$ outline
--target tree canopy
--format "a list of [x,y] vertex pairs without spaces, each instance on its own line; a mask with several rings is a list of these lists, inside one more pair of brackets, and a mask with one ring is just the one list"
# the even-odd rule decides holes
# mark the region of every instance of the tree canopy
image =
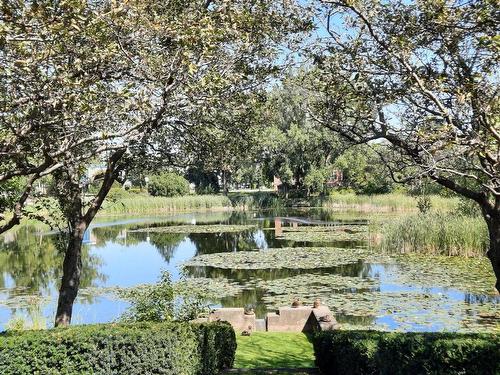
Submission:
[[388,148],[386,163],[395,179],[402,181],[425,176],[458,194],[475,201],[480,205],[489,228],[491,248],[488,253],[498,280],[497,287],[500,291],[500,136],[498,82],[499,45],[498,26],[498,2],[487,0],[470,2],[456,1],[419,1],[415,2],[349,1],[318,1],[318,16],[322,19],[327,37],[320,41],[315,52],[316,70],[312,83],[317,100],[311,111],[317,121],[337,133],[353,144],[377,141]]

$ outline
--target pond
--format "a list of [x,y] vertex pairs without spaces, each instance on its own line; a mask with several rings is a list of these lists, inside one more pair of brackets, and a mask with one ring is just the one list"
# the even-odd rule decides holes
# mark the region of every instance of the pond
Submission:
[[[174,214],[166,216],[121,218],[98,218],[85,234],[84,267],[80,293],[74,308],[73,322],[79,324],[115,321],[127,308],[127,302],[118,298],[112,290],[156,282],[163,270],[169,271],[174,281],[186,278],[192,287],[208,289],[219,297],[213,301],[214,306],[253,307],[259,317],[279,306],[290,304],[295,297],[310,304],[318,297],[333,310],[343,329],[366,328],[388,330],[423,331],[500,331],[500,298],[493,293],[494,278],[487,260],[379,253],[370,243],[373,218],[357,214],[342,214],[328,211],[310,209],[306,210],[292,210],[275,215],[268,212],[227,212]],[[0,330],[14,316],[25,316],[28,320],[43,316],[50,327],[54,315],[57,299],[57,286],[60,280],[63,247],[57,233],[45,232],[35,227],[21,226],[0,237]]]

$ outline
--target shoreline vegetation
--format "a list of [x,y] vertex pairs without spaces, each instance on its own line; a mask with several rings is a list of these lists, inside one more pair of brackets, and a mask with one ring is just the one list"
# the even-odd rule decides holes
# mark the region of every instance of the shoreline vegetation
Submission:
[[[108,200],[99,214],[101,216],[129,214],[140,214],[183,211],[192,210],[246,210],[298,208],[302,207],[321,208],[334,211],[370,212],[418,212],[416,197],[401,193],[395,193],[368,195],[360,195],[349,192],[334,192],[327,196],[315,196],[304,198],[285,198],[271,191],[255,191],[253,192],[230,192],[227,196],[222,194],[198,195],[189,195],[174,197],[154,197],[139,193],[132,193],[124,192]],[[432,209],[440,211],[451,211],[456,209],[459,204],[459,199],[452,197],[444,197],[437,195],[430,195],[429,198]]]
[[[320,208],[329,211],[342,213],[365,214],[370,218],[369,240],[376,249],[387,252],[409,253],[413,252],[426,254],[469,257],[484,256],[487,250],[489,241],[486,225],[481,217],[464,215],[458,212],[460,202],[458,198],[429,195],[430,209],[427,213],[419,213],[416,197],[399,193],[372,195],[358,195],[348,192],[335,192],[325,197],[293,198],[287,199],[270,191],[238,192],[231,192],[227,195],[192,195],[173,197],[155,197],[144,194],[119,190],[105,203],[97,217],[113,217],[173,213],[196,212],[270,210],[277,211],[288,208]],[[44,224],[35,220],[25,219],[24,224],[33,224],[41,230],[48,227]],[[402,213],[408,214],[403,217]]]

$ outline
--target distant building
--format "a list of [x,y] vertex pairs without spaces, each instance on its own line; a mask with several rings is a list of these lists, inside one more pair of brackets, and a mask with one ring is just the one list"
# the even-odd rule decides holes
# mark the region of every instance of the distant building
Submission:
[[273,191],[276,192],[280,191],[280,186],[284,185],[283,184],[280,178],[276,176],[274,176],[273,179]]
[[343,174],[341,170],[334,170],[332,173],[332,174],[328,180],[327,179],[326,186],[329,188],[337,187],[342,185],[343,179]]

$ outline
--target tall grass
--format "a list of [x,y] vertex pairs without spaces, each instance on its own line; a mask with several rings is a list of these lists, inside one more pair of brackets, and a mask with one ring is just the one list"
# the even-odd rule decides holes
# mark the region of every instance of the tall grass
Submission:
[[453,256],[457,255],[470,257],[485,255],[488,248],[489,241],[486,223],[481,217],[471,217],[447,213],[429,213],[427,214],[416,214],[395,219],[384,224],[381,228],[380,248],[385,251],[406,253],[411,252]]
[[156,197],[131,194],[125,197],[121,197],[114,201],[105,202],[101,215],[135,214],[157,213],[170,212],[204,210],[212,210],[219,209],[223,210],[232,208],[231,202],[226,196],[220,195],[194,195],[175,197]]
[[[323,207],[328,209],[343,210],[353,210],[369,212],[372,211],[384,212],[399,211],[412,211],[417,210],[417,198],[404,194],[396,193],[373,195],[357,195],[353,193],[334,192],[328,198],[323,201]],[[456,198],[448,198],[435,195],[430,196],[432,209],[443,211],[447,211],[455,209],[460,201]]]
[[283,198],[272,192],[234,192],[229,194],[229,198],[234,208],[239,209],[245,210],[260,209],[270,209],[277,210],[282,209],[286,206],[286,202]]

